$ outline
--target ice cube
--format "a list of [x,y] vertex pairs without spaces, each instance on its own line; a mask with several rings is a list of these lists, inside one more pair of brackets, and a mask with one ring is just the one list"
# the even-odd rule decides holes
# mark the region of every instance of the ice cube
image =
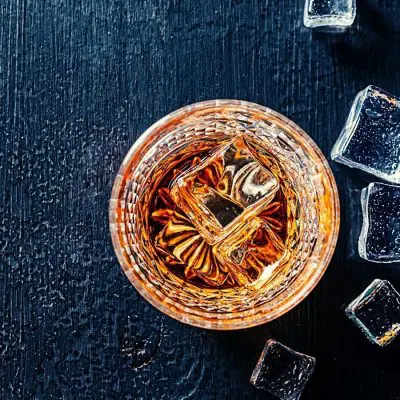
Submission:
[[318,28],[335,32],[344,30],[353,24],[356,14],[356,0],[306,0],[304,14],[304,26],[311,28]]
[[201,202],[216,220],[222,228],[226,227],[228,225],[237,217],[242,214],[244,208],[232,201],[228,198],[222,195],[214,189],[206,186],[198,186],[200,187],[193,186],[193,195],[199,200],[201,200]]
[[360,233],[362,229],[363,221],[361,202],[361,194],[364,187],[365,183],[357,181],[353,181],[351,185],[347,185],[345,195],[344,201],[346,204],[345,212],[346,211],[345,219],[351,222],[351,228],[347,233],[347,255],[350,260],[360,261],[359,244]]
[[374,86],[369,86],[357,95],[344,128],[332,150],[332,159],[353,168],[358,168],[389,182],[400,184],[400,99]]
[[177,179],[174,184],[171,193],[175,202],[188,216],[206,241],[212,245],[218,242],[233,232],[237,232],[241,229],[245,229],[249,221],[254,218],[271,202],[279,188],[278,182],[274,175],[261,164],[253,155],[242,136],[239,136],[218,150],[212,155],[205,159],[201,164]]
[[366,288],[364,292],[353,301],[349,305],[346,309],[346,314],[366,335],[371,341],[381,346],[385,346],[394,340],[400,331],[400,295],[388,281],[376,279]]
[[303,390],[315,367],[315,358],[309,356],[295,351],[274,340],[270,339],[266,344],[258,362],[253,372],[250,380],[253,385],[260,389],[264,389],[282,400],[294,400],[299,399]]
[[249,243],[252,242],[252,238],[255,232],[263,225],[263,221],[258,218],[254,218],[249,221],[246,225],[244,230],[240,229],[232,232],[229,236],[220,242],[213,246],[213,251],[216,257],[224,261],[240,266],[243,262],[243,260],[248,250]]
[[381,183],[371,183],[368,187],[364,188],[361,195],[361,203],[363,215],[363,224],[358,245],[360,257],[373,262],[400,262],[400,187]]

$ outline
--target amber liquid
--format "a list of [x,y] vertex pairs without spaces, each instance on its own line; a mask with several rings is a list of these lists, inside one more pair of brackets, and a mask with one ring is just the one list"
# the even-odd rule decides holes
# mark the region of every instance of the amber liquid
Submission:
[[[229,256],[221,255],[219,244],[211,245],[202,236],[189,217],[177,204],[172,194],[173,187],[178,178],[201,165],[204,161],[211,157],[212,152],[204,150],[198,145],[196,153],[190,152],[182,154],[179,162],[167,164],[162,178],[150,184],[153,192],[150,197],[149,212],[150,216],[149,227],[149,235],[159,256],[172,273],[198,287],[219,288],[232,288],[241,286],[257,281],[265,270],[269,268],[282,258],[287,248],[288,233],[289,227],[288,222],[293,217],[287,201],[288,196],[293,198],[294,194],[284,190],[282,183],[287,181],[281,171],[270,169],[280,185],[273,198],[260,212],[257,216],[260,226],[253,231],[244,229],[235,234],[234,240],[228,241],[224,248]],[[196,180],[207,187],[216,187],[221,179],[221,172],[214,164],[201,171]],[[264,159],[260,158],[261,164]]]

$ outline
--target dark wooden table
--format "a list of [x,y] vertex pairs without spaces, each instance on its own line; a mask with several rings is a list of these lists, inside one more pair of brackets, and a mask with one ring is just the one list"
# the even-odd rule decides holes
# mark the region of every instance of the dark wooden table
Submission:
[[316,35],[302,25],[303,0],[1,0],[0,7],[0,398],[8,399],[268,399],[272,397],[251,387],[249,377],[266,339],[273,338],[317,358],[317,369],[305,392],[303,399],[400,399],[400,340],[383,349],[369,343],[344,315],[343,308],[373,277],[388,278],[400,289],[400,268],[388,265],[376,265],[351,258],[357,215],[358,189],[366,183],[345,167],[331,163],[341,195],[342,215],[341,233],[334,259],[320,284],[304,302],[276,321],[257,328],[235,332],[212,332],[183,325],[161,314],[142,299],[121,272],[111,244],[108,226],[108,202],[114,177],[124,156],[139,134],[167,112],[197,101],[216,98],[236,98],[261,103],[286,115],[306,130],[327,156],[342,127],[355,93],[372,83],[400,95],[400,11],[397,0],[361,0],[355,26],[343,36]]

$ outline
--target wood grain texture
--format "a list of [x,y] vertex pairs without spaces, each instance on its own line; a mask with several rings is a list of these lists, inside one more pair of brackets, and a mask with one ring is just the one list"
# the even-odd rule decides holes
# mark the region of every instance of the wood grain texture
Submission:
[[320,284],[304,302],[280,319],[261,327],[239,332],[211,332],[186,326],[160,314],[141,298],[122,273],[112,249],[108,228],[107,209],[113,179],[126,152],[145,128],[170,111],[193,102],[216,98],[236,98],[260,103],[287,115],[307,131],[327,156],[338,135],[357,91],[372,83],[400,95],[400,10],[395,0],[359,1],[359,14],[352,30],[341,36],[316,35],[302,25],[303,0],[1,0],[0,9],[0,399],[270,399],[250,385],[249,377],[266,339],[273,338],[317,358],[317,370],[305,392],[303,399],[400,399],[399,369],[400,341],[383,350],[369,343],[345,317],[343,308],[373,277],[388,278],[400,289],[400,271],[393,266],[379,266],[351,259],[350,252],[357,212],[358,189],[365,183],[343,166],[332,165],[340,189],[343,221],[339,243],[334,259]]

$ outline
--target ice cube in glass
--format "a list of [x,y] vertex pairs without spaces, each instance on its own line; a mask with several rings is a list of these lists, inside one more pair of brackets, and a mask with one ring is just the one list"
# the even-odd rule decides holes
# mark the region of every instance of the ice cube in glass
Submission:
[[[278,182],[274,175],[269,171],[255,158],[243,137],[239,136],[228,143],[224,145],[213,154],[205,158],[202,163],[176,180],[172,189],[172,196],[177,205],[186,213],[206,241],[210,244],[215,244],[235,231],[241,229],[245,230],[248,222],[264,209],[271,202],[279,188]],[[208,178],[211,174],[213,177],[212,182]]]

